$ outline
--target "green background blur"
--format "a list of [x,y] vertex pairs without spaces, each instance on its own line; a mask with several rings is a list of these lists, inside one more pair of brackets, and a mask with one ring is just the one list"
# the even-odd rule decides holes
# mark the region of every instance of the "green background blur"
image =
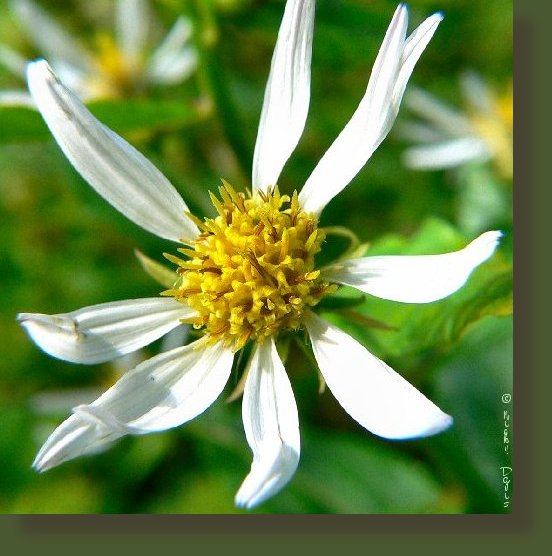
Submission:
[[[102,454],[73,461],[39,476],[29,466],[44,439],[90,389],[105,388],[117,377],[115,365],[78,366],[50,358],[34,346],[14,320],[17,312],[59,313],[110,300],[154,296],[161,288],[141,268],[133,252],[136,247],[159,262],[171,246],[130,223],[91,190],[66,161],[38,115],[27,109],[0,108],[0,511],[7,513],[239,513],[232,500],[252,461],[242,428],[240,401],[224,403],[237,379],[234,375],[224,395],[205,414],[183,427],[157,434],[124,439]],[[286,365],[298,402],[303,452],[298,471],[285,489],[254,512],[267,513],[507,513],[501,467],[511,466],[512,436],[504,443],[504,410],[513,419],[512,403],[503,403],[503,394],[512,393],[511,252],[511,184],[500,179],[490,165],[473,165],[461,171],[509,201],[484,221],[485,229],[502,229],[506,234],[496,255],[474,273],[465,287],[450,298],[428,305],[401,304],[367,297],[355,309],[355,318],[343,313],[329,316],[422,390],[455,420],[453,428],[435,437],[404,442],[383,441],[364,430],[341,409],[328,390],[318,395],[318,375],[302,350],[293,344]],[[193,17],[201,62],[197,73],[180,86],[151,90],[138,98],[92,104],[92,110],[143,152],[172,180],[195,214],[211,214],[207,191],[218,187],[220,176],[242,189],[249,186],[250,167],[266,77],[285,2],[279,1],[226,0],[160,1],[152,3],[157,16],[167,28],[181,12]],[[399,164],[405,144],[392,132],[352,183],[323,212],[322,225],[346,225],[370,246],[370,254],[410,254],[437,253],[458,249],[476,236],[459,215],[483,211],[476,198],[464,195],[462,172],[414,172]],[[313,53],[312,99],[305,134],[280,179],[285,193],[300,187],[356,107],[364,91],[374,58],[397,3],[391,1],[318,0]],[[459,108],[458,76],[461,71],[474,68],[498,92],[511,81],[512,5],[507,0],[410,1],[410,30],[437,9],[446,15],[410,80]],[[40,4],[87,42],[99,25],[109,28],[113,2],[44,1]],[[5,0],[0,0],[0,40],[31,57],[38,55],[14,22]],[[19,86],[17,80],[0,68],[0,90]],[[366,327],[369,318],[385,322],[392,330]],[[337,254],[347,243],[331,240],[327,249]],[[144,358],[159,351],[159,341],[142,352]]]

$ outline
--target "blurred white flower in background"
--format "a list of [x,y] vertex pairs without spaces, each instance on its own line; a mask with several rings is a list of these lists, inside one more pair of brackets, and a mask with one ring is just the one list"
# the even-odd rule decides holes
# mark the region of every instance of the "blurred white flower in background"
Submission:
[[[44,10],[31,0],[12,0],[11,5],[15,17],[41,56],[47,58],[52,67],[80,98],[85,101],[96,99],[128,96],[139,93],[149,86],[177,85],[193,73],[197,64],[197,53],[190,41],[193,29],[191,21],[187,17],[180,16],[160,43],[155,46],[151,44],[152,26],[152,15],[148,0],[115,0],[114,35],[101,32],[96,33],[95,48],[87,48],[79,39],[68,32]],[[23,55],[6,45],[0,43],[0,64],[24,81],[27,60]],[[2,90],[0,94],[0,104],[34,106],[30,96],[25,90]]]
[[463,74],[460,78],[461,95],[464,102],[464,110],[456,109],[446,104],[436,97],[420,89],[412,88],[405,97],[405,105],[418,120],[404,120],[397,128],[397,135],[414,144],[403,153],[403,162],[409,168],[419,170],[429,170],[455,168],[474,162],[484,162],[491,161],[502,178],[511,180],[513,159],[512,150],[512,130],[513,118],[511,85],[503,96],[496,96],[478,74],[472,71]]
[[[34,432],[37,442],[42,443],[48,438],[56,427],[50,421],[70,412],[73,408],[89,404],[97,398],[110,386],[117,381],[126,373],[131,370],[150,357],[145,349],[140,349],[112,360],[108,364],[108,375],[105,383],[92,386],[85,386],[40,392],[32,396],[29,400],[29,406],[32,412],[47,419],[36,426]],[[182,324],[173,329],[163,337],[160,346],[159,353],[164,353],[182,345],[187,341],[190,329],[189,325]],[[106,443],[105,448],[110,446]]]

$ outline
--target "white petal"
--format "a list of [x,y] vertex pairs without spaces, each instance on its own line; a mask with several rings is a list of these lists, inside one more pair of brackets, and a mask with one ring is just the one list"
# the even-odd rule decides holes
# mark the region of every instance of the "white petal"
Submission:
[[16,51],[3,44],[0,44],[0,64],[16,76],[24,79],[25,75],[25,71],[28,60]]
[[288,0],[285,10],[272,60],[269,78],[267,83],[254,153],[252,183],[254,189],[266,190],[268,186],[275,185],[286,162],[296,146],[302,134],[307,116],[310,99],[310,71],[315,4],[314,0]]
[[299,200],[305,210],[319,213],[328,201],[344,188],[366,162],[385,135],[381,133],[390,108],[392,92],[399,69],[403,52],[408,19],[407,7],[401,4],[395,12],[373,67],[365,95],[349,122],[322,158],[305,184],[300,194]]
[[91,306],[70,313],[53,315],[22,313],[18,315],[18,320],[36,344],[47,353],[57,358],[77,363],[93,364],[111,360],[136,350],[149,344],[180,325],[180,319],[191,317],[195,312],[173,298],[157,297],[114,302]]
[[414,113],[425,120],[432,123],[448,135],[452,137],[468,135],[473,134],[473,129],[469,120],[459,112],[446,104],[436,97],[421,89],[412,87],[405,96],[405,103],[407,108]]
[[192,34],[192,25],[190,20],[184,17],[180,17],[166,36],[162,42],[154,51],[149,61],[147,71],[149,77],[153,82],[167,84],[173,84],[184,80],[197,67],[197,53],[195,49],[187,44]]
[[385,299],[410,303],[426,303],[441,299],[453,293],[463,286],[474,269],[492,255],[502,234],[498,231],[490,231],[481,235],[463,249],[455,252],[438,255],[400,256],[376,256],[347,260],[324,270],[323,276],[329,280],[354,287],[366,293]]
[[404,120],[396,124],[394,131],[395,135],[403,140],[415,143],[420,143],[424,144],[433,143],[437,143],[448,140],[448,136],[436,127],[431,124],[423,123],[419,121],[408,120]]
[[185,214],[188,209],[181,197],[165,177],[147,159],[120,137],[98,121],[71,92],[61,84],[45,61],[38,61],[28,65],[28,79],[30,91],[38,107],[56,140],[71,163],[93,188],[117,209],[133,221],[147,230],[161,237],[176,241],[193,238],[199,233],[197,227]]
[[86,71],[82,69],[58,59],[50,60],[50,62],[52,69],[62,83],[81,99],[82,102],[86,102],[96,96],[95,89],[90,78],[90,74]]
[[90,61],[88,53],[76,39],[72,36],[60,25],[34,2],[30,0],[13,0],[12,5],[15,12],[26,31],[38,48],[42,55],[52,60],[57,59],[77,67],[90,69]]
[[124,436],[123,432],[99,424],[95,425],[77,412],[59,426],[54,431],[48,438],[38,453],[32,465],[34,469],[41,472],[46,471],[66,461],[80,456],[93,454],[102,451],[118,438]]
[[235,498],[236,505],[251,508],[261,503],[278,492],[290,480],[296,469],[299,461],[300,447],[299,427],[297,409],[291,385],[276,349],[272,338],[257,346],[250,363],[244,393],[242,411],[245,432],[249,444],[253,452],[253,462],[250,472],[242,484]]
[[229,377],[232,365],[233,353],[220,343],[207,347],[198,344],[199,340],[191,344],[159,355],[141,364],[123,376],[117,383],[91,404],[74,408],[74,414],[55,430],[38,453],[33,466],[41,472],[70,459],[102,449],[115,440],[127,434],[141,434],[168,429],[183,424],[205,411],[221,393]]
[[31,108],[36,108],[34,102],[32,98],[26,91],[12,90],[2,90],[0,93],[0,106],[21,106]]
[[148,73],[149,79],[155,83],[165,85],[171,85],[179,83],[183,81],[193,73],[197,67],[198,61],[198,55],[195,49],[191,47],[187,47],[175,54],[170,58],[166,57],[159,61],[153,61],[149,64]]
[[425,169],[429,170],[434,169],[443,169],[455,167],[469,162],[484,161],[490,158],[492,154],[485,142],[474,136],[469,136],[421,146],[414,146],[405,150],[402,156],[405,166],[416,170]]
[[325,381],[334,396],[350,416],[371,432],[379,436],[392,439],[403,439],[428,436],[442,431],[452,424],[452,419],[397,373],[382,361],[367,351],[361,344],[339,329],[314,314],[310,314],[306,321],[307,329],[311,339],[314,354]]
[[465,71],[460,78],[460,84],[463,95],[472,111],[484,115],[493,114],[496,109],[496,99],[489,88],[478,73],[471,71]]
[[439,12],[426,19],[419,27],[414,30],[404,43],[404,50],[401,57],[400,67],[393,90],[393,98],[394,112],[393,119],[396,117],[406,86],[415,66],[443,18],[443,14]]
[[353,116],[340,134],[324,155],[306,182],[299,196],[300,203],[307,212],[320,213],[330,200],[346,187],[364,165],[389,132],[397,115],[406,84],[416,62],[429,41],[443,16],[435,14],[426,20],[412,35],[409,40],[405,40],[408,18],[406,6],[402,4],[397,8],[375,62],[365,94]]
[[117,42],[125,58],[132,63],[138,63],[146,48],[148,39],[150,14],[149,11],[149,3],[145,0],[117,0],[116,5],[116,26]]

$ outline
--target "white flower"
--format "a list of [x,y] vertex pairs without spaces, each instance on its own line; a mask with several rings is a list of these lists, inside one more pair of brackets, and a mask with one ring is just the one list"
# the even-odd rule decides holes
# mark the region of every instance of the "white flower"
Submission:
[[235,352],[250,339],[255,343],[246,373],[242,411],[246,438],[254,454],[251,470],[236,495],[236,504],[250,508],[273,496],[290,480],[299,462],[300,442],[297,410],[292,388],[275,346],[279,329],[306,328],[320,372],[338,401],[355,420],[375,434],[394,439],[421,437],[443,431],[453,419],[351,337],[317,315],[311,307],[343,283],[386,299],[425,303],[445,297],[461,287],[473,270],[493,253],[501,233],[488,231],[459,252],[419,257],[363,257],[316,271],[313,261],[325,235],[317,226],[319,212],[345,187],[373,153],[393,124],[408,78],[441,19],[440,13],[430,17],[407,38],[407,7],[398,6],[375,63],[366,93],[354,115],[310,176],[299,195],[281,196],[276,186],[282,169],[302,134],[309,103],[311,48],[315,0],[288,0],[276,44],[259,127],[253,167],[253,195],[249,198],[225,183],[220,189],[221,200],[211,195],[219,216],[202,221],[189,214],[185,203],[163,175],[137,151],[95,119],[58,80],[43,60],[28,66],[30,92],[56,140],[75,168],[106,200],[140,226],[164,238],[190,246],[179,249],[186,259],[166,255],[180,267],[173,288],[164,292],[165,297],[114,302],[57,315],[22,314],[18,318],[33,340],[48,354],[77,363],[98,363],[129,353],[157,339],[184,321],[206,332],[199,340],[156,356],[132,369],[93,403],[75,408],[72,415],[51,435],[36,457],[34,468],[43,471],[72,458],[99,450],[123,435],[148,433],[181,425],[206,410],[221,393],[229,377]]
[[454,109],[432,95],[420,89],[413,89],[406,95],[405,103],[414,115],[418,116],[420,120],[403,122],[398,128],[398,135],[415,143],[404,152],[403,159],[405,166],[413,169],[426,170],[454,168],[472,162],[494,161],[500,174],[506,178],[512,178],[512,93],[511,89],[502,97],[496,98],[492,92],[479,75],[473,72],[462,74],[460,81],[461,91],[465,104],[464,112]]
[[[85,101],[100,98],[123,96],[137,92],[150,85],[173,85],[186,79],[194,70],[197,64],[197,54],[190,42],[192,27],[190,20],[180,16],[164,39],[152,50],[150,42],[151,13],[148,0],[115,0],[115,36],[98,35],[96,50],[87,49],[35,3],[31,0],[12,0],[12,7],[19,23],[45,58],[49,60],[54,70],[67,85]],[[6,45],[0,43],[0,63],[17,76],[24,78],[27,59]],[[32,98],[24,91],[0,91],[0,104],[16,104],[33,106]]]

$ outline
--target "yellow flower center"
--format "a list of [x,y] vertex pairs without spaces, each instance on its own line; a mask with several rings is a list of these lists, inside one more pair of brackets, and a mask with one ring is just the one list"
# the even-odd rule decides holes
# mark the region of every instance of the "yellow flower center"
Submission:
[[129,95],[137,85],[136,79],[140,69],[137,61],[129,60],[120,49],[111,35],[104,34],[97,35],[97,51],[93,61],[97,75],[90,79],[88,86],[95,96],[104,97],[117,97]]
[[323,296],[335,291],[336,287],[320,279],[320,271],[315,269],[315,257],[326,234],[317,227],[317,218],[300,208],[296,191],[292,197],[280,194],[276,186],[267,193],[255,192],[251,198],[237,192],[224,181],[224,186],[220,187],[220,200],[211,193],[211,199],[218,214],[215,218],[196,222],[202,231],[198,238],[190,243],[193,249],[182,248],[177,250],[187,256],[187,260],[165,254],[167,258],[178,265],[179,280],[173,289],[164,292],[196,310],[199,315],[189,321],[197,328],[205,327],[208,341],[223,341],[237,351],[251,338],[260,341],[282,329],[295,329],[299,327],[305,310],[317,304]]
[[507,179],[511,179],[513,170],[513,148],[512,144],[513,122],[513,97],[511,86],[506,93],[501,97],[497,99],[492,113],[484,115],[480,114],[473,114],[471,118],[474,126],[492,150],[497,168],[501,175]]

